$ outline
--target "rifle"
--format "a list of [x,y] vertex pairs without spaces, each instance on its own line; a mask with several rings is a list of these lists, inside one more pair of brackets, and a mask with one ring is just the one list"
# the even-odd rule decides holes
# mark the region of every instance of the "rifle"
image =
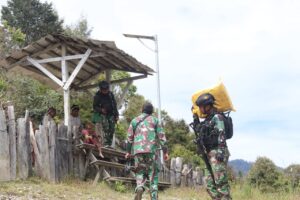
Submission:
[[198,117],[194,117],[194,120],[191,124],[190,122],[190,127],[193,129],[196,136],[196,138],[194,141],[194,142],[197,146],[197,152],[202,158],[208,170],[211,174],[214,184],[215,182],[215,181],[211,165],[210,166],[209,160],[207,155],[207,151],[204,145],[203,140],[206,133],[203,130],[208,127],[204,127],[207,126],[204,122],[200,122]]

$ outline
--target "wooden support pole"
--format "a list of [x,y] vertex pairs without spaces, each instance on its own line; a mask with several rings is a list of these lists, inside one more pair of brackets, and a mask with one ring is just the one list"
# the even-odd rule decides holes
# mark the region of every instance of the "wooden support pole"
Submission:
[[50,121],[49,132],[49,159],[50,177],[50,181],[54,183],[58,181],[58,178],[56,172],[56,142],[57,128],[56,123],[52,120]]
[[10,105],[7,109],[8,117],[8,128],[9,138],[10,156],[10,172],[11,180],[15,180],[16,178],[16,165],[17,161],[16,142],[16,124],[15,120],[14,107]]
[[63,88],[65,90],[69,89],[70,86],[73,81],[79,72],[81,68],[82,68],[92,51],[91,49],[88,49],[84,55],[84,56],[80,61],[74,70],[71,75],[66,82]]
[[132,85],[133,81],[134,80],[129,80],[131,81],[128,81],[123,91],[123,93],[122,93],[118,103],[118,109],[122,109],[121,108],[124,102],[125,97],[128,91],[130,86]]
[[[67,127],[69,123],[70,105],[70,101],[69,96],[70,98],[69,92],[69,88],[65,89],[64,90],[64,123]],[[67,60],[62,59],[61,65],[62,75],[62,79],[63,85],[65,85],[69,77],[69,73],[68,68],[66,61]],[[66,56],[67,52],[66,51],[66,46],[64,45],[62,45],[62,57]]]
[[5,112],[0,108],[0,151],[0,181],[7,181],[11,179],[10,174],[10,151],[9,140],[9,136],[7,132],[7,128]]

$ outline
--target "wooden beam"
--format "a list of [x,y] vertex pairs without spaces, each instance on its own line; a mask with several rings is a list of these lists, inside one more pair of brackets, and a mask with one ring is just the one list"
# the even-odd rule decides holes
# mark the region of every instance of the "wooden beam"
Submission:
[[[42,50],[38,50],[37,52],[32,54],[31,56],[30,54],[30,57],[34,57],[44,53],[51,50],[56,48],[60,46],[62,44],[58,43],[54,43],[56,44],[53,44],[49,46]],[[26,61],[26,60],[28,56],[27,55],[23,57],[16,62],[10,65],[8,68],[10,68],[10,69],[21,64],[25,61]]]
[[122,94],[121,95],[121,96],[117,105],[118,105],[118,109],[121,109],[123,103],[125,98],[125,94],[126,95],[128,91],[130,86],[132,85],[133,81],[134,80],[129,80],[126,85]]
[[70,86],[73,81],[79,72],[81,68],[82,68],[89,56],[92,51],[91,49],[88,49],[84,55],[84,56],[80,61],[74,70],[69,78],[65,84],[63,88],[65,90],[69,89]]
[[[112,79],[111,84],[115,84],[123,82],[132,81],[145,78],[148,76],[145,74],[143,75],[141,75],[133,77],[126,78],[117,80],[113,80]],[[80,87],[74,89],[77,90],[84,90],[97,87],[98,85],[98,83],[94,84],[93,84]]]
[[61,57],[48,58],[40,60],[36,60],[37,62],[41,64],[44,63],[55,62],[59,62],[63,60],[67,60],[65,61],[70,60],[81,59],[86,55],[84,54],[81,54],[77,55],[73,55]]
[[29,57],[27,57],[27,59],[30,63],[41,71],[46,75],[60,86],[63,87],[63,82],[60,80],[49,71],[44,67],[40,64],[36,62],[33,58]]

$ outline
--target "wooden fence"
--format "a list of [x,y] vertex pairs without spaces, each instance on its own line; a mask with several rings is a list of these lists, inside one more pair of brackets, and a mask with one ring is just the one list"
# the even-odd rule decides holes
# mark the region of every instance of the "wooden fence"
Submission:
[[[66,177],[72,175],[81,179],[86,179],[88,166],[95,169],[89,170],[95,173],[94,183],[98,181],[100,177],[109,180],[117,180],[134,181],[133,176],[129,177],[123,177],[124,162],[124,152],[119,151],[107,148],[103,148],[103,152],[108,160],[98,160],[97,155],[96,148],[91,145],[84,145],[80,139],[79,127],[70,125],[69,128],[63,125],[57,125],[53,120],[46,122],[42,125],[34,132],[32,125],[28,117],[21,118],[17,120],[15,119],[13,106],[8,106],[7,110],[0,110],[0,181],[14,180],[19,179],[25,179],[34,174],[42,178],[51,182],[56,182],[60,181]],[[199,168],[193,169],[191,164],[183,164],[183,159],[178,157],[170,159],[170,169],[164,167],[160,174],[159,179],[162,186],[169,184],[175,187],[182,186],[195,187],[202,184],[202,172]]]

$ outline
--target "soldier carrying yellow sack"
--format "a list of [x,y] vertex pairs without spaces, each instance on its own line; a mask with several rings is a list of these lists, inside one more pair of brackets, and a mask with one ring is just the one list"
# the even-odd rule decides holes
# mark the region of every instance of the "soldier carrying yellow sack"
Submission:
[[230,192],[230,188],[228,180],[227,164],[229,156],[228,148],[226,143],[226,139],[231,138],[233,133],[232,126],[231,118],[227,116],[223,113],[218,111],[214,105],[215,103],[215,99],[213,95],[209,93],[205,93],[200,95],[195,103],[199,108],[201,113],[205,116],[205,120],[201,123],[197,114],[194,114],[193,119],[194,117],[193,128],[197,137],[196,141],[199,153],[201,154],[204,161],[206,165],[205,175],[206,181],[206,187],[209,194],[213,200],[231,200]]

